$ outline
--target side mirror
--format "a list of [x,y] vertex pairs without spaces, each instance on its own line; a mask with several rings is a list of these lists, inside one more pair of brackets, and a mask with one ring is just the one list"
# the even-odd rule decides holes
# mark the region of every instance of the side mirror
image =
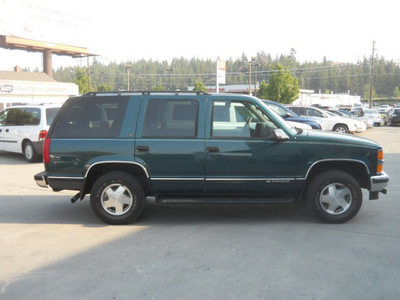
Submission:
[[289,112],[286,112],[286,114],[284,118],[293,117],[295,116]]
[[278,128],[279,129],[274,129],[273,132],[273,139],[279,141],[289,140],[289,137],[282,129]]

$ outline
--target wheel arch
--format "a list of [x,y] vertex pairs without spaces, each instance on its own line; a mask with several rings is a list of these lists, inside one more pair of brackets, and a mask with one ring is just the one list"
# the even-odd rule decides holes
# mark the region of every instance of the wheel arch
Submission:
[[357,160],[321,160],[323,161],[318,161],[311,165],[307,172],[306,177],[305,175],[306,183],[302,195],[304,196],[305,191],[312,180],[314,178],[319,174],[324,171],[333,170],[342,171],[347,173],[356,179],[362,188],[370,188],[370,180],[369,171],[367,166],[364,162]]
[[90,192],[93,185],[98,178],[107,173],[114,171],[120,171],[125,172],[135,177],[139,181],[143,188],[146,194],[149,194],[151,189],[150,187],[149,176],[147,169],[142,165],[138,163],[134,162],[111,162],[98,162],[91,165],[86,172],[83,186],[81,189],[81,197]]
[[32,144],[32,141],[28,138],[24,138],[21,142],[20,148],[21,146],[21,152],[24,153],[24,150],[26,143],[31,142]]
[[337,128],[341,126],[341,127],[345,127],[348,133],[349,131],[350,133],[349,126],[347,124],[343,123],[336,123],[333,128],[333,131],[337,129]]

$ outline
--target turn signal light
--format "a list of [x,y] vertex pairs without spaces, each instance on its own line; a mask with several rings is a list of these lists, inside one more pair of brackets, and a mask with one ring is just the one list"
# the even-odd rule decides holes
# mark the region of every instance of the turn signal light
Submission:
[[377,159],[379,160],[383,160],[383,150],[378,150]]
[[382,172],[383,170],[383,160],[384,154],[383,156],[383,151],[381,148],[379,151],[378,149],[377,156],[377,172],[378,174]]

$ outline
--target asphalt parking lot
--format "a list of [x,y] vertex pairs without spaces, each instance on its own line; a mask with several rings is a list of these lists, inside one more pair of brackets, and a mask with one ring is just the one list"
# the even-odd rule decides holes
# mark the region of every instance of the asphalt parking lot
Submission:
[[337,225],[319,223],[303,204],[285,205],[240,205],[158,206],[150,198],[143,215],[137,223],[125,226],[111,226],[103,223],[92,213],[88,199],[71,205],[70,200],[74,192],[63,191],[58,193],[38,187],[32,176],[43,169],[43,164],[27,164],[21,155],[0,152],[0,247],[0,299],[18,300],[23,299],[286,299],[400,299],[400,127],[381,126],[358,135],[380,142],[384,148],[385,162],[384,169],[391,177],[387,195],[381,195],[379,200],[368,201],[368,193],[364,191],[364,203],[358,215],[348,223]]

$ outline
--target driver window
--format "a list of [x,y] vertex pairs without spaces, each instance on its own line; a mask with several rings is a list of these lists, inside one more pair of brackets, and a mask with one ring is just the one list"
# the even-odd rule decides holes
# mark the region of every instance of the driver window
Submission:
[[322,118],[323,116],[319,111],[311,109],[307,109],[306,112],[307,116],[316,117],[318,117]]
[[253,104],[249,102],[235,101],[223,100],[213,101],[211,132],[211,137],[236,138],[270,138],[273,134],[273,129],[278,128],[266,115]]

